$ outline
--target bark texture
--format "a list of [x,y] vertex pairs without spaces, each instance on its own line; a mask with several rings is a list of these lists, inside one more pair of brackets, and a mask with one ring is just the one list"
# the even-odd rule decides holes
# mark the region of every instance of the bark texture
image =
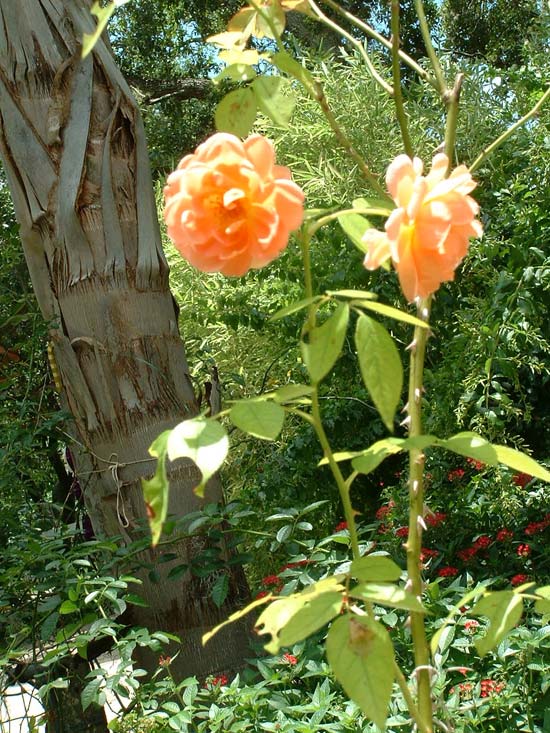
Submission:
[[[145,513],[139,478],[154,473],[147,448],[158,434],[198,410],[178,329],[178,313],[168,287],[168,268],[162,250],[143,126],[137,106],[105,43],[98,43],[91,57],[81,60],[80,38],[95,27],[87,4],[81,0],[0,0],[0,151],[15,205],[24,251],[42,313],[51,326],[51,340],[63,387],[62,398],[74,418],[71,429],[79,479],[96,534],[111,536],[121,534],[129,539]],[[184,646],[175,663],[175,672],[202,675],[239,665],[247,649],[244,627],[231,627],[204,650],[199,643],[202,633],[242,602],[247,593],[241,572],[231,572],[229,600],[219,611],[207,596],[211,581],[189,576],[175,583],[165,579],[169,564],[159,566],[160,582],[145,581],[142,592],[150,608],[135,610],[134,623],[180,634]],[[171,511],[179,516],[197,509],[199,502],[191,490],[198,478],[194,466],[179,460],[171,469]],[[201,540],[182,542],[175,548],[181,562],[201,549]],[[207,488],[207,501],[221,501],[220,483],[214,482]],[[144,560],[158,561],[158,552],[150,550]]]

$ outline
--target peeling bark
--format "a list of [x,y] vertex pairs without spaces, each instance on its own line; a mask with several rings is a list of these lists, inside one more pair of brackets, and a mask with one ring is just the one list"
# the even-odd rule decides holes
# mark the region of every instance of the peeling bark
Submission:
[[[121,534],[129,538],[146,515],[139,480],[155,471],[147,449],[157,435],[197,411],[173,301],[168,288],[168,267],[162,251],[143,125],[135,101],[106,44],[100,42],[87,60],[80,60],[80,38],[93,29],[93,20],[82,0],[0,0],[0,151],[14,201],[25,255],[42,313],[51,326],[50,335],[63,386],[62,398],[74,418],[72,426],[77,473],[96,534],[111,536]],[[200,644],[201,633],[222,619],[247,596],[243,573],[236,569],[231,577],[229,599],[220,611],[210,601],[206,581],[189,576],[176,583],[165,579],[171,564],[160,565],[161,580],[156,585],[144,578],[143,594],[150,608],[135,609],[133,623],[176,632],[184,642],[175,665],[175,673],[204,675],[239,665],[247,649],[245,627],[233,627],[203,649]],[[191,487],[198,483],[195,466],[179,460],[171,469],[171,513],[181,516],[201,506]],[[200,549],[200,543],[186,541],[174,548],[182,562]],[[206,501],[222,501],[220,485],[214,480],[207,489]],[[144,559],[154,564],[158,551],[149,550]]]

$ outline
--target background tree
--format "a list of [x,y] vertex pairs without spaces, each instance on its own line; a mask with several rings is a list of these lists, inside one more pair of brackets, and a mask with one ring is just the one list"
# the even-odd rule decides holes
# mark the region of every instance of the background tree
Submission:
[[[80,59],[80,38],[94,27],[88,10],[78,2],[43,3],[33,0],[15,6],[8,0],[1,0],[2,29],[0,39],[0,149],[20,228],[21,238],[35,293],[48,327],[62,386],[62,401],[72,415],[73,450],[86,506],[97,534],[133,536],[145,516],[140,479],[154,470],[148,447],[162,430],[197,412],[198,406],[190,383],[183,344],[179,336],[176,307],[168,289],[168,268],[162,252],[143,126],[139,110],[105,43],[99,42],[87,60]],[[240,571],[228,567],[229,591],[226,603],[219,610],[209,595],[211,580],[188,574],[177,583],[167,581],[168,563],[153,584],[145,575],[142,592],[148,606],[131,610],[132,622],[181,634],[183,647],[177,663],[181,674],[205,674],[238,663],[246,649],[244,628],[233,629],[204,651],[200,643],[201,634],[247,594]],[[193,465],[181,462],[169,468],[174,489],[170,510],[181,516],[201,505],[192,490],[199,480]],[[171,550],[184,562],[201,548],[201,541],[175,543]],[[208,501],[222,501],[220,484],[214,480],[207,489]],[[154,564],[160,557],[157,550],[145,550],[142,559]]]

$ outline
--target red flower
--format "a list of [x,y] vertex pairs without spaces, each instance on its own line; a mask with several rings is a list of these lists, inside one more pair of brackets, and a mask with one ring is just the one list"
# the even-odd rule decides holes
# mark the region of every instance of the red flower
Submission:
[[434,513],[428,513],[425,518],[426,524],[431,527],[435,527],[437,526],[446,520],[447,516],[444,512],[436,512]]
[[438,551],[434,549],[425,548],[421,548],[420,559],[421,562],[424,562],[429,559],[437,557],[439,555],[439,551]]
[[526,544],[520,544],[517,548],[517,556],[527,558],[531,553],[531,549],[530,545]]
[[513,538],[513,531],[510,530],[505,528],[501,528],[497,533],[496,538],[497,541],[502,542],[510,540]]
[[474,631],[479,627],[479,623],[476,619],[470,619],[465,622],[464,627],[467,632]]
[[334,528],[334,532],[338,532],[340,531],[347,530],[348,528],[348,524],[346,521],[342,521]]
[[298,661],[297,657],[291,654],[287,653],[286,652],[283,656],[283,660],[287,662],[290,666],[296,665]]
[[313,562],[312,560],[305,559],[297,561],[293,562],[291,562],[286,564],[281,568],[279,572],[283,572],[288,569],[292,569],[300,567],[305,566]]
[[472,547],[461,550],[457,552],[457,556],[462,562],[467,563],[473,559],[477,553],[477,549],[474,545]]
[[395,530],[395,535],[398,537],[403,538],[407,538],[408,536],[408,527],[406,526],[402,526]]
[[522,472],[514,474],[512,478],[513,483],[517,486],[523,488],[534,478],[530,475]]
[[211,681],[212,686],[218,686],[227,685],[228,683],[228,678],[226,675],[222,674],[223,675],[216,676],[212,679],[212,683]]
[[278,575],[270,575],[265,577],[264,577],[261,582],[264,586],[274,585],[275,586],[281,585],[281,581]]
[[440,577],[454,577],[459,573],[458,568],[451,566],[445,566],[438,571],[437,575]]
[[529,536],[542,532],[550,525],[550,521],[546,518],[540,522],[533,522],[527,525],[524,531]]
[[452,482],[456,480],[459,480],[464,477],[465,473],[465,470],[461,468],[457,468],[450,471],[447,476],[447,479]]
[[170,656],[159,655],[158,664],[161,667],[166,667],[170,666],[171,662],[172,661]]
[[475,541],[473,546],[477,549],[485,549],[491,545],[493,541],[489,536],[483,535],[476,540]]
[[389,515],[396,504],[392,501],[387,504],[380,507],[375,514],[376,518],[380,521],[387,517],[388,513]]
[[260,599],[269,595],[269,591],[265,590],[262,590],[258,592],[256,596],[256,599]]
[[481,697],[484,698],[494,694],[499,694],[503,690],[505,686],[505,682],[497,682],[493,680],[489,679],[481,680]]
[[529,578],[527,575],[523,574],[517,574],[512,577],[510,581],[512,586],[518,586],[528,582]]
[[466,458],[467,462],[471,465],[477,470],[481,470],[483,469],[485,464],[483,462],[470,458]]

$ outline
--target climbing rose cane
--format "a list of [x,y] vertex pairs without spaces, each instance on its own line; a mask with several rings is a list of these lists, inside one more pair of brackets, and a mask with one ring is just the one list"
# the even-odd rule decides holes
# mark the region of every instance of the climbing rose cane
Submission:
[[166,202],[164,213],[169,235],[178,250],[192,265],[205,272],[219,272],[229,276],[243,276],[250,268],[260,268],[276,258],[287,245],[290,233],[299,227],[303,218],[304,192],[291,180],[290,169],[275,164],[273,144],[261,135],[253,135],[244,141],[227,133],[216,133],[200,145],[194,154],[186,155],[168,178],[164,193]]
[[479,237],[482,233],[482,224],[475,219],[480,207],[468,194],[477,186],[466,166],[462,165],[453,170],[447,179],[448,157],[441,153],[434,156],[430,173],[426,176],[422,176],[423,164],[419,158],[410,159],[407,155],[399,155],[389,166],[386,176],[387,187],[397,206],[386,221],[384,233],[374,229],[368,229],[362,238],[368,249],[364,264],[367,269],[374,270],[388,259],[392,259],[405,297],[411,302],[417,298],[425,298],[436,291],[443,282],[453,280],[455,270],[467,252],[470,237]]

